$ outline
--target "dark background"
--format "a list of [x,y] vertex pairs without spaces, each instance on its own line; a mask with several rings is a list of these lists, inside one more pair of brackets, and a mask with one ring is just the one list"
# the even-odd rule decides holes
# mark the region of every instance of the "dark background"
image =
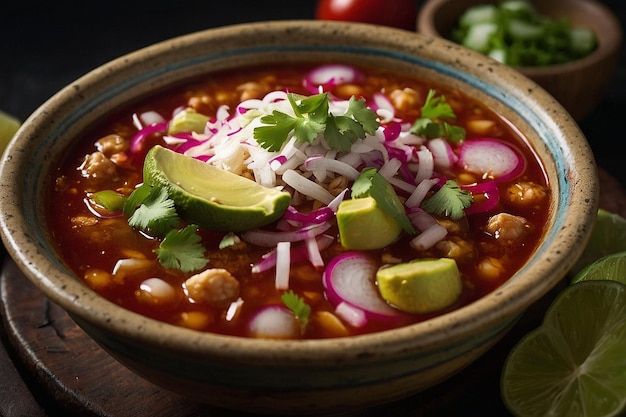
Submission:
[[[24,120],[35,110],[62,87],[100,65],[129,52],[169,38],[209,28],[231,24],[263,20],[308,19],[314,18],[316,2],[312,0],[222,1],[209,0],[155,1],[90,1],[76,2],[60,1],[47,3],[18,0],[6,0],[0,8],[0,109]],[[589,140],[599,165],[620,181],[622,185],[626,185],[626,155],[621,153],[626,139],[626,55],[623,45],[619,64],[603,100],[593,112],[580,122],[581,129]],[[626,20],[626,0],[601,0],[617,14],[623,25]],[[430,393],[444,397],[446,389],[452,386],[443,384]],[[477,409],[463,409],[463,416],[477,415]],[[492,384],[489,388],[497,393],[497,376],[494,372]],[[478,397],[462,404],[482,403]],[[494,403],[490,410],[502,411],[501,407]],[[479,361],[473,369],[479,369],[483,362]],[[481,400],[494,402],[494,397]],[[450,402],[458,402],[458,398],[450,398]]]

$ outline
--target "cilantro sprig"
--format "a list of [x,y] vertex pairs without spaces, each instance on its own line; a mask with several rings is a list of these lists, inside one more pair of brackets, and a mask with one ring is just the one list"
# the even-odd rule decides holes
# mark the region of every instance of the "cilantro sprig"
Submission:
[[[136,190],[137,194],[129,199],[125,205],[125,212],[131,213],[128,221],[131,226],[140,229],[153,236],[161,237],[168,233],[171,229],[178,227],[180,223],[180,219],[177,214],[174,205],[174,201],[169,198],[166,190],[162,187],[153,187],[143,184]],[[131,206],[139,196],[142,197],[140,202],[137,206],[131,207]]]
[[351,190],[351,198],[358,198],[370,196],[375,200],[377,205],[388,215],[397,221],[404,230],[411,235],[417,233],[406,214],[404,206],[388,181],[378,172],[376,168],[364,168],[353,184]]
[[412,133],[423,136],[427,138],[437,138],[442,137],[456,143],[460,142],[465,138],[466,132],[464,128],[447,123],[444,119],[456,119],[456,115],[452,108],[443,95],[436,96],[436,90],[430,89],[421,111],[420,118],[416,119],[411,129]]
[[421,206],[424,210],[432,214],[436,214],[446,216],[455,220],[464,217],[464,209],[471,205],[473,198],[471,192],[461,189],[459,185],[453,180],[448,180],[437,192],[423,202]]
[[128,218],[128,222],[130,226],[138,229],[151,236],[163,238],[155,252],[159,261],[164,267],[189,272],[203,268],[209,262],[204,256],[205,250],[201,243],[201,238],[198,234],[198,227],[194,225],[188,225],[180,230],[181,220],[176,211],[174,201],[169,198],[167,191],[164,187],[157,185],[152,186],[144,183],[133,191],[124,204],[123,211]]
[[201,238],[198,234],[198,227],[192,224],[187,226],[180,230],[176,229],[170,230],[155,251],[160,262],[165,268],[178,269],[184,272],[190,272],[204,268],[209,261],[204,256],[204,247],[200,244]]
[[309,318],[311,312],[311,308],[301,297],[296,294],[291,290],[282,293],[281,299],[286,307],[292,312],[300,324],[300,329],[303,335],[308,324]]
[[373,135],[379,126],[376,113],[367,107],[363,99],[350,98],[346,112],[342,115],[333,115],[329,109],[329,98],[327,92],[311,96],[306,96],[290,93],[286,95],[294,112],[294,117],[276,109],[269,115],[262,116],[260,120],[265,125],[254,128],[254,137],[262,147],[270,151],[279,151],[282,146],[292,135],[296,137],[298,141],[311,143],[322,133],[326,142],[332,149],[339,151],[349,151],[353,143],[360,139],[365,138],[366,133]]

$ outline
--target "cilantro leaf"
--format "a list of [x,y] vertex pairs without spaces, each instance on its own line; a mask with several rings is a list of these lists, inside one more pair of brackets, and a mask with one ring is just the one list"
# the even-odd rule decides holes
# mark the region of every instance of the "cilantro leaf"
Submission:
[[431,89],[421,110],[421,117],[416,120],[411,129],[412,133],[423,136],[427,138],[437,138],[442,137],[454,142],[461,142],[465,137],[466,133],[465,129],[459,126],[452,125],[440,119],[456,119],[456,115],[451,107],[447,102],[445,96],[435,96],[435,90]]
[[290,290],[282,294],[281,299],[287,308],[292,311],[294,315],[300,323],[301,333],[304,333],[308,322],[311,311],[311,309],[309,305],[305,303],[305,301],[291,290]]
[[266,124],[266,126],[259,126],[254,129],[254,136],[261,146],[265,148],[269,151],[279,151],[283,143],[288,139],[289,135],[294,129],[296,125],[296,118],[279,111],[275,110],[271,115],[266,115],[261,117],[261,122]]
[[135,211],[147,197],[152,189],[150,185],[143,183],[133,191],[127,199],[123,207],[123,211],[124,215],[128,217],[132,215]]
[[367,196],[371,196],[379,207],[389,216],[396,220],[401,227],[409,234],[415,234],[415,230],[406,214],[404,206],[395,192],[393,188],[385,178],[377,172],[377,168],[366,168],[361,173],[353,185],[351,194],[352,198],[358,198]]
[[[160,186],[150,187],[149,192],[130,216],[128,222],[131,226],[144,231],[154,236],[163,236],[170,230],[179,226],[180,220],[176,212],[174,202],[168,195],[167,190]],[[138,194],[144,195],[146,189],[141,189]]]
[[360,138],[365,138],[365,133],[362,127],[354,120],[346,116],[334,116],[330,115],[326,121],[325,140],[330,147],[335,150],[346,152],[350,151],[352,144]]
[[190,272],[204,268],[209,261],[204,256],[205,248],[200,244],[201,238],[197,233],[198,229],[197,225],[189,225],[180,230],[172,230],[168,232],[158,248],[155,251],[159,261],[165,268],[178,269],[184,272]]
[[344,115],[333,115],[329,110],[329,99],[327,93],[322,93],[308,97],[290,93],[287,96],[295,115],[294,117],[274,109],[272,114],[261,117],[260,121],[266,125],[254,128],[254,136],[261,146],[270,151],[278,151],[286,140],[293,134],[298,141],[312,143],[321,132],[326,142],[332,149],[340,151],[349,151],[351,146],[356,140],[365,138],[366,133],[374,134],[379,126],[376,113],[367,107],[364,100],[351,97],[348,103],[348,107]]
[[329,114],[329,108],[328,93],[322,93],[311,96],[302,96],[294,94],[288,94],[288,98],[296,114],[301,118],[305,113],[308,117],[308,118],[321,124],[324,124]]
[[287,97],[295,113],[295,117],[279,111],[275,109],[272,114],[261,117],[260,121],[268,126],[259,126],[254,129],[254,136],[261,146],[270,151],[279,151],[292,132],[299,141],[311,143],[325,128],[326,117],[328,117],[328,99],[326,94],[320,94],[309,97],[305,97],[293,94],[288,94]]
[[436,214],[446,216],[456,220],[464,217],[464,209],[471,205],[473,198],[472,193],[466,190],[462,190],[456,182],[452,180],[448,180],[436,193],[422,203],[421,207],[426,211],[432,214]]
[[373,135],[380,125],[377,119],[376,113],[367,107],[364,99],[357,99],[353,96],[349,99],[349,104],[345,116],[350,116],[360,124],[365,132]]
[[351,189],[351,197],[356,198],[365,197],[369,195],[370,190],[372,187],[372,178],[377,172],[377,168],[364,168],[360,174],[354,182]]
[[444,119],[442,118],[456,119],[456,115],[451,107],[447,102],[447,101],[444,95],[436,96],[435,97],[436,91],[432,89],[430,89],[425,102],[421,110],[421,117],[431,119]]

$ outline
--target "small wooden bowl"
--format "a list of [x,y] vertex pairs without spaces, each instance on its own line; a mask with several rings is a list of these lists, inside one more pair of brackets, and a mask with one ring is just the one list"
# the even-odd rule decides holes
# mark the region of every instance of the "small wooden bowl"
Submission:
[[[586,57],[570,63],[543,67],[515,67],[521,73],[537,83],[561,103],[577,121],[582,120],[597,104],[604,94],[617,65],[622,38],[621,25],[613,13],[605,6],[595,0],[560,0],[540,1],[536,0],[532,2],[540,14],[553,18],[567,18],[574,27],[586,27],[595,30],[598,42],[598,48]],[[448,38],[452,30],[462,13],[469,7],[479,4],[498,3],[498,0],[427,0],[420,11],[417,21],[417,32],[430,36]]]

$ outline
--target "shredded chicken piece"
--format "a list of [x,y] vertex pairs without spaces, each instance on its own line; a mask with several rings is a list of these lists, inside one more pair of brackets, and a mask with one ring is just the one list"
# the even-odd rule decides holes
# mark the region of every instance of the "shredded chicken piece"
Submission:
[[109,158],[116,154],[124,152],[128,150],[129,144],[127,140],[121,136],[116,134],[110,134],[96,141],[95,144],[97,150]]
[[514,205],[520,207],[537,205],[546,199],[548,195],[548,192],[544,186],[533,182],[528,181],[526,182],[519,182],[512,185],[506,190],[506,200],[510,205]]
[[237,91],[241,93],[240,101],[244,101],[250,99],[260,99],[272,90],[270,88],[268,85],[255,82],[247,82],[238,86],[237,87]]
[[397,89],[392,91],[389,96],[395,108],[402,111],[406,111],[413,108],[422,106],[423,100],[418,91],[407,87],[401,90]]
[[212,268],[199,273],[187,279],[185,283],[185,287],[188,295],[194,302],[202,304],[208,304],[217,307],[224,307],[236,300],[239,295],[239,290],[240,286],[238,280],[232,276],[228,270],[220,268]]
[[206,114],[211,114],[217,106],[217,104],[213,97],[206,95],[194,95],[187,100],[187,105],[199,113]]
[[100,179],[107,179],[116,176],[117,171],[115,165],[104,153],[97,151],[86,156],[85,159],[79,168],[82,174],[85,178]]
[[479,277],[486,281],[492,281],[494,282],[499,279],[505,273],[505,269],[502,263],[499,259],[491,257],[486,257],[479,262],[477,266],[476,272]]
[[336,88],[336,94],[341,97],[347,97],[354,96],[358,97],[364,94],[361,86],[354,84],[339,84]]
[[458,264],[462,264],[474,259],[476,256],[476,250],[472,244],[456,236],[450,236],[447,238],[439,242],[435,245],[435,249],[440,256],[454,259]]
[[469,225],[466,216],[458,220],[454,220],[449,218],[440,217],[442,218],[437,218],[437,222],[444,227],[445,227],[449,234],[453,235],[457,235],[469,231]]
[[514,215],[507,213],[500,213],[491,217],[488,222],[486,230],[492,236],[502,245],[508,246],[516,244],[520,242],[532,231],[534,227],[528,220],[523,217]]

